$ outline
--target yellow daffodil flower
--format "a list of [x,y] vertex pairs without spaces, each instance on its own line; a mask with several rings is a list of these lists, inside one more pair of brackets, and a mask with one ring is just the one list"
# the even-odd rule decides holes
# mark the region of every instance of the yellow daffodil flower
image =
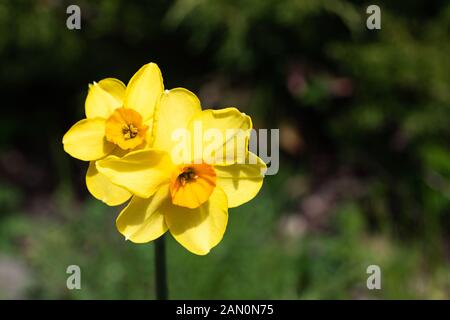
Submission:
[[[205,255],[222,240],[228,221],[228,208],[239,206],[255,197],[262,185],[266,165],[259,157],[248,151],[248,138],[252,124],[250,118],[233,107],[220,110],[202,110],[198,98],[192,93],[184,89],[179,88],[164,92],[155,111],[155,136],[152,148],[130,152],[121,158],[113,154],[97,162],[97,170],[112,181],[135,195],[125,209],[121,212],[116,221],[117,228],[126,238],[136,243],[145,243],[160,237],[168,230],[180,244],[193,253],[200,255]],[[189,146],[200,147],[215,154],[220,154],[225,161],[220,161],[221,157],[205,157],[205,151],[200,158],[190,155],[191,161],[179,163],[180,158],[174,157],[173,152],[178,143],[173,140],[174,132],[182,130],[195,136],[196,125],[201,125],[204,130],[213,129],[216,134],[221,135],[225,139],[212,141],[188,142]],[[235,155],[236,147],[226,147],[240,132],[245,132],[245,139],[243,158]]]
[[109,205],[118,205],[126,201],[131,197],[131,193],[124,188],[111,183],[107,177],[99,173],[95,165],[95,161],[111,154],[122,156],[128,152],[150,146],[152,138],[153,119],[155,108],[164,89],[162,76],[160,70],[156,64],[150,63],[145,65],[134,75],[126,86],[118,79],[110,78],[104,79],[89,86],[89,91],[85,103],[85,110],[86,118],[74,124],[63,137],[64,150],[72,156],[78,159],[90,162],[86,177],[87,188],[93,196]]

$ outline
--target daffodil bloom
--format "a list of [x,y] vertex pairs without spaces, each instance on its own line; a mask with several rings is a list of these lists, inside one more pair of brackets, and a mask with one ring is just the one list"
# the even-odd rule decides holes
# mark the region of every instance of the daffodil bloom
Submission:
[[109,155],[122,156],[130,151],[142,149],[152,145],[152,132],[155,108],[164,89],[162,77],[160,70],[156,64],[150,63],[145,65],[134,75],[126,86],[118,79],[110,78],[104,79],[89,86],[89,91],[85,103],[85,110],[86,118],[74,124],[63,137],[64,150],[72,156],[78,159],[90,162],[86,177],[87,188],[93,196],[109,205],[117,205],[126,201],[131,197],[131,193],[124,188],[114,184],[106,177],[98,171],[95,165],[95,161]]
[[[191,252],[200,255],[206,254],[222,240],[228,221],[228,208],[239,206],[255,197],[262,185],[266,164],[258,157],[249,151],[246,142],[243,160],[232,154],[236,149],[226,147],[241,131],[248,137],[252,126],[251,118],[234,108],[227,108],[220,110],[202,110],[198,99],[194,94],[184,89],[174,89],[163,93],[156,111],[155,134],[153,146],[149,149],[134,151],[122,157],[111,155],[97,162],[97,169],[114,183],[126,189],[135,195],[125,209],[121,212],[116,221],[117,228],[126,238],[136,243],[145,243],[160,237],[168,230],[178,242]],[[206,140],[201,141],[203,149],[222,155],[228,161],[213,161],[203,153],[200,159],[191,156],[192,161],[180,163],[172,154],[177,144],[173,139],[174,133],[183,130],[194,135],[195,124],[200,124],[204,130],[213,129],[225,138],[212,144]]]

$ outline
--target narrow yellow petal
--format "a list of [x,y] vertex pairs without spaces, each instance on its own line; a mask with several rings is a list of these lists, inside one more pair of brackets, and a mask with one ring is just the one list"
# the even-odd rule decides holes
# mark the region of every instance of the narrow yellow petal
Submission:
[[116,206],[121,204],[128,200],[131,196],[131,193],[127,190],[112,183],[107,177],[97,171],[95,161],[91,161],[87,172],[86,179],[86,184],[89,191],[94,197],[110,206]]
[[216,165],[214,167],[217,177],[216,184],[223,189],[227,196],[229,208],[236,207],[249,201],[257,195],[263,183],[264,174],[267,169],[266,164],[257,156],[249,152],[249,156],[246,161],[250,158],[255,160],[253,164],[236,164],[224,166]]
[[170,153],[175,143],[172,137],[176,130],[183,129],[187,129],[190,120],[196,113],[201,112],[201,107],[199,99],[191,92],[183,88],[176,88],[167,91],[162,95],[156,111],[154,126],[155,134],[153,147],[157,149],[164,150]]
[[144,122],[154,115],[156,105],[164,89],[162,76],[159,67],[154,63],[150,63],[145,65],[132,77],[127,86],[125,96],[124,106],[135,110],[140,113],[143,118]]
[[[198,163],[200,155],[205,162],[212,164],[232,164],[238,162],[243,163],[247,153],[249,136],[252,125],[251,118],[235,108],[224,108],[226,109],[214,110],[208,109],[194,115],[190,122],[189,127],[192,138],[192,159]],[[198,141],[200,131],[203,135],[202,154],[198,154],[199,143]]]
[[70,128],[63,138],[64,150],[72,156],[78,159],[86,161],[97,160],[109,154],[115,147],[115,145],[105,140],[105,120],[101,118],[94,118],[92,119],[84,119],[78,122]]
[[140,150],[129,153],[122,158],[115,156],[110,156],[96,162],[97,170],[110,179],[113,183],[123,187],[139,197],[146,198],[151,196],[163,185],[169,182],[174,168],[169,155],[165,152],[153,149],[148,149],[144,150]]
[[124,84],[120,80],[112,78],[106,78],[97,83],[91,84],[89,87],[89,91],[85,103],[85,112],[87,118],[94,118],[98,117],[106,119],[110,116],[115,109],[122,106],[126,88]]
[[162,235],[168,230],[162,214],[159,209],[162,203],[168,199],[168,184],[159,189],[154,195],[147,199],[141,198],[134,196],[126,208],[121,212],[116,221],[116,226],[119,232],[124,235],[126,239],[136,243],[145,243],[160,237]]
[[199,207],[194,209],[176,206],[167,201],[161,208],[161,212],[164,214],[165,220],[170,232],[179,243],[192,253],[199,255],[205,255],[221,241],[225,232],[228,220],[228,207],[226,194],[217,186],[211,195],[208,201]]

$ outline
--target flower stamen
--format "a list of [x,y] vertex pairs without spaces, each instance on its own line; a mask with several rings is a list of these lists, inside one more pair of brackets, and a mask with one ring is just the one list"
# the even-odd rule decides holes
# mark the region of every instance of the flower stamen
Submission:
[[126,140],[131,139],[137,136],[138,132],[139,132],[138,128],[133,125],[134,124],[130,124],[128,125],[124,125],[122,129],[122,131],[123,135]]
[[198,178],[198,176],[195,172],[193,168],[189,167],[184,169],[186,170],[182,172],[178,177],[179,180],[182,186],[183,186],[188,182],[192,182],[192,180],[194,180]]

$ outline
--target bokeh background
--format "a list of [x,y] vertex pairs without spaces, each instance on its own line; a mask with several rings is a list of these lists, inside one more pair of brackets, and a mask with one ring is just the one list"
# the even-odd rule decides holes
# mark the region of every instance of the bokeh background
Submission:
[[[267,177],[258,198],[230,212],[229,226],[223,241],[206,257],[193,256],[168,236],[168,269],[170,298],[249,299],[380,299],[445,299],[450,297],[450,62],[450,5],[448,1],[265,0],[89,1],[35,0],[0,0],[0,298],[75,299],[154,299],[153,244],[137,245],[124,241],[113,225],[120,208],[110,208],[90,196],[83,182],[87,164],[64,153],[60,139],[73,123],[84,117],[84,103],[89,83],[113,76],[126,82],[144,64],[153,60],[162,70],[166,88],[187,87],[199,96],[204,108],[235,106],[252,116],[256,128],[280,128],[280,168],[277,175]],[[367,5],[379,4],[382,16],[382,30],[372,32],[366,28]],[[66,7],[72,3],[81,6],[82,30],[66,29]],[[66,289],[66,268],[73,263],[82,269],[82,290]],[[382,272],[382,290],[366,289],[366,266],[379,265]]]

